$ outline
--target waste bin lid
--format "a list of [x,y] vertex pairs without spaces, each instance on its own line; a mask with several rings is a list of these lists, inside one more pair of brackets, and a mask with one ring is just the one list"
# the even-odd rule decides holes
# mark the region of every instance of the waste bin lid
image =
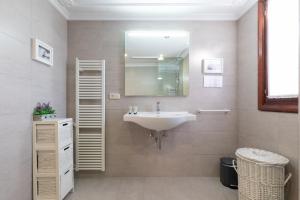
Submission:
[[253,161],[259,163],[263,164],[278,165],[284,165],[288,164],[289,160],[285,157],[281,155],[271,152],[264,150],[252,148],[240,148],[236,150],[236,156]]
[[235,158],[228,157],[224,157],[220,159],[222,164],[228,165],[232,166],[233,165],[232,162],[234,159]]

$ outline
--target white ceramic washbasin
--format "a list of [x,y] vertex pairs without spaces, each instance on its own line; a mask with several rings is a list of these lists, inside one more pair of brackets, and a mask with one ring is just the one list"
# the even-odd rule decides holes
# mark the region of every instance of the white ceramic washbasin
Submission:
[[132,122],[137,124],[145,128],[153,130],[158,131],[168,130],[180,125],[188,121],[192,121],[196,120],[196,115],[186,112],[158,112],[160,113],[154,112],[140,112],[137,114],[126,114],[123,116],[123,120],[128,122]]

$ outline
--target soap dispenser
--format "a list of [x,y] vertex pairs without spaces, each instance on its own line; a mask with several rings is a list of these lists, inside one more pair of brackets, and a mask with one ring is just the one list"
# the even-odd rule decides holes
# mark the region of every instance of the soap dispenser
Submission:
[[133,109],[133,114],[135,114],[135,116],[138,112],[138,106],[134,106]]
[[131,106],[129,106],[129,109],[128,114],[132,114],[133,112],[133,107]]

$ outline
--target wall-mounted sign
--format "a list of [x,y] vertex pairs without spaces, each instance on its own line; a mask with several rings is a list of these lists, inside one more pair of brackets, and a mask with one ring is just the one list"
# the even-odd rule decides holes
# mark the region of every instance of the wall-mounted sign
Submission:
[[206,88],[222,88],[223,86],[223,76],[219,75],[204,75],[203,82],[203,86]]

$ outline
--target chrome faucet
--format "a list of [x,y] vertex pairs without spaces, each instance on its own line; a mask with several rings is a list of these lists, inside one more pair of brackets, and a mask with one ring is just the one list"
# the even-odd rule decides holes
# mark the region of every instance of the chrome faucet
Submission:
[[158,115],[160,112],[160,102],[158,100],[156,103],[156,111]]

